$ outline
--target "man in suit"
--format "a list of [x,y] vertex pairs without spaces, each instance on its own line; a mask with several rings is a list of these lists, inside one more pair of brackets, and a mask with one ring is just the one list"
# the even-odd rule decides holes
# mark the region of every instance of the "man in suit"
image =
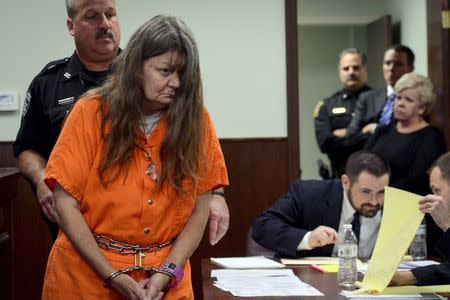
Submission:
[[366,84],[367,79],[366,62],[365,56],[358,50],[354,48],[349,48],[343,50],[339,56],[339,67],[338,65],[339,78],[343,86],[343,88],[324,100],[319,101],[314,110],[314,123],[316,139],[320,150],[327,155],[331,163],[332,175],[333,178],[338,178],[343,174],[346,161],[350,154],[363,148],[364,144],[358,141],[354,142],[345,138],[346,134],[346,129],[352,119],[353,113],[361,93],[370,89]]
[[314,256],[327,256],[336,255],[336,244],[339,233],[343,232],[343,225],[352,223],[355,234],[359,236],[358,253],[359,258],[367,258],[371,256],[377,236],[381,220],[381,208],[384,202],[384,188],[388,186],[390,170],[386,161],[378,155],[367,151],[360,151],[352,154],[347,161],[344,174],[340,180],[298,180],[291,185],[287,194],[275,203],[275,205],[262,213],[253,224],[252,236],[254,240],[266,248],[275,251],[277,256],[297,257]]
[[391,283],[393,285],[408,285],[412,284],[425,285],[450,284],[450,265],[448,262],[450,259],[450,151],[437,159],[431,168],[430,179],[430,185],[433,195],[427,195],[419,201],[419,208],[422,212],[430,214],[436,223],[444,232],[439,241],[437,242],[435,247],[438,252],[447,259],[447,263],[416,268],[410,271],[395,273]]
[[392,118],[393,106],[395,98],[394,87],[395,84],[401,76],[414,70],[414,54],[410,48],[403,45],[397,44],[388,48],[384,54],[383,71],[386,86],[379,89],[369,91],[362,94],[355,108],[355,114],[347,129],[347,139],[357,139],[366,140],[375,130],[378,125],[385,125],[389,124]]

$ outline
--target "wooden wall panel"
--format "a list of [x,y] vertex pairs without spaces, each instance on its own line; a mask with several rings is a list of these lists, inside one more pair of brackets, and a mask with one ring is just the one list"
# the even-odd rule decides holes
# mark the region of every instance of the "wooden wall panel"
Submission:
[[[245,252],[245,243],[248,231],[255,218],[265,209],[269,207],[281,196],[286,192],[289,183],[288,172],[287,138],[264,138],[260,139],[226,139],[220,140],[227,165],[230,184],[225,190],[227,202],[230,210],[230,227],[226,236],[214,247],[210,246],[208,240],[208,232],[206,231],[203,240],[191,260],[193,272],[193,282],[196,299],[202,299],[200,264],[200,259],[216,256],[243,256]],[[17,183],[11,208],[12,214],[11,228],[13,241],[12,262],[13,299],[36,299],[40,297],[47,256],[51,243],[48,229],[41,219],[36,197],[29,183],[19,174],[16,179]],[[2,143],[0,149],[9,150],[12,156],[11,144]],[[23,272],[26,268],[28,275],[24,277]],[[26,289],[20,288],[27,285]]]
[[228,256],[244,256],[247,233],[253,221],[263,210],[269,207],[286,192],[289,184],[288,175],[287,138],[277,138],[275,139],[222,139],[221,144],[226,161],[230,185],[225,190],[226,197],[230,212],[230,227],[226,236],[215,246],[210,246],[208,242],[208,233],[209,227],[207,227],[201,243],[191,260],[194,291],[197,299],[202,299],[200,264],[201,258]]
[[12,147],[13,142],[0,142],[0,168],[16,167],[17,165],[16,160],[13,154]]
[[52,243],[52,239],[47,225],[41,217],[40,208],[32,186],[21,174],[17,180],[17,188],[12,205],[12,211],[13,267],[13,299],[40,299],[48,255],[50,251]]

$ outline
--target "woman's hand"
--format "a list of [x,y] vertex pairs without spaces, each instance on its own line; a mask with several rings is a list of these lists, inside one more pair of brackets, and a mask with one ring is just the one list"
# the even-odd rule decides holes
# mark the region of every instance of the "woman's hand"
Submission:
[[142,300],[161,299],[159,298],[152,298],[147,296],[145,288],[139,284],[127,274],[122,274],[110,280],[110,286],[122,295],[127,299],[132,300]]
[[139,282],[139,286],[143,288],[146,292],[147,299],[155,300],[159,300],[163,298],[164,294],[163,290],[164,290],[170,281],[171,279],[169,276],[161,273],[154,273],[151,277],[146,279]]

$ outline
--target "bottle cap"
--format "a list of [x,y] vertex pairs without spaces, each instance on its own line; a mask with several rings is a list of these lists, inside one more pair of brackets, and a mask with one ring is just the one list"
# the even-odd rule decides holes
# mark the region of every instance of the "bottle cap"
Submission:
[[352,228],[352,224],[344,224],[343,227],[345,229],[351,229]]

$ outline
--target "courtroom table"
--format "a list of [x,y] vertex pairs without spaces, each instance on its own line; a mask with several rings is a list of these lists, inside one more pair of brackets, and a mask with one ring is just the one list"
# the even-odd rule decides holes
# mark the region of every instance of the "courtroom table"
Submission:
[[[313,270],[306,266],[289,266],[299,278],[302,281],[312,286],[325,295],[323,296],[299,296],[267,297],[262,298],[265,300],[278,299],[289,300],[293,299],[297,300],[301,299],[316,300],[314,299],[327,300],[340,300],[347,299],[338,293],[341,291],[337,283],[337,277],[335,273],[328,273],[323,274]],[[239,298],[234,296],[229,292],[224,291],[212,285],[214,280],[210,275],[212,269],[221,268],[211,263],[210,259],[202,259],[201,263],[203,296],[207,300],[218,299],[223,300]],[[261,297],[238,297],[246,300],[261,299]]]

